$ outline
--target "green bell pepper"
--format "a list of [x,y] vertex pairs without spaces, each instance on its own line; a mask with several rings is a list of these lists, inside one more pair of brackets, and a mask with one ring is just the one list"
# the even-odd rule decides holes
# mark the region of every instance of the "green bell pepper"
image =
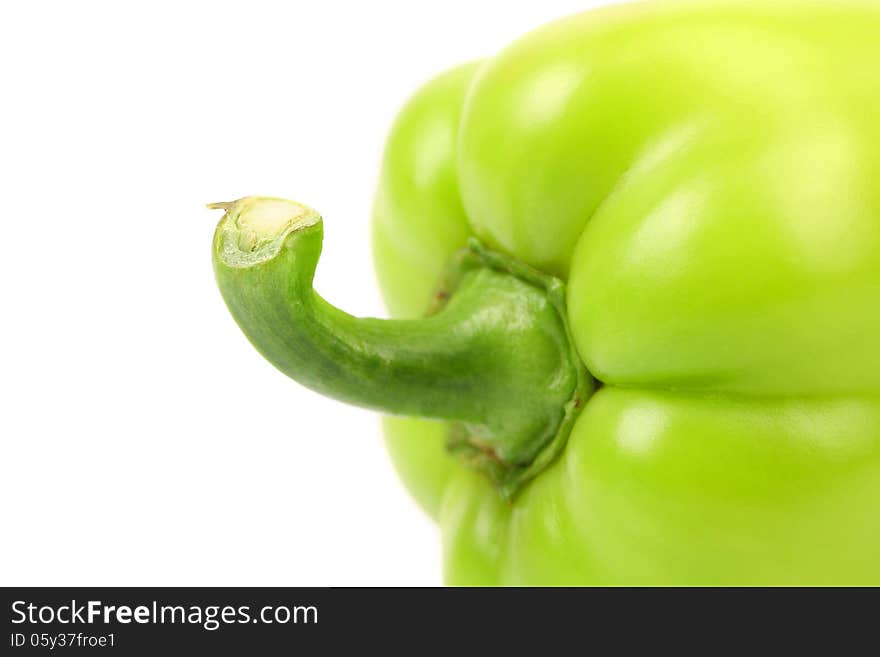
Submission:
[[227,205],[214,239],[214,265],[220,289],[235,318],[256,348],[284,372],[321,393],[392,414],[385,421],[388,449],[407,487],[443,530],[446,581],[455,584],[880,584],[880,31],[878,5],[801,2],[646,3],[605,8],[559,21],[524,37],[492,59],[459,67],[429,82],[405,105],[388,139],[375,206],[374,245],[379,279],[394,320],[357,319],[329,305],[311,288],[323,233],[321,217],[311,208],[279,199],[249,198]]

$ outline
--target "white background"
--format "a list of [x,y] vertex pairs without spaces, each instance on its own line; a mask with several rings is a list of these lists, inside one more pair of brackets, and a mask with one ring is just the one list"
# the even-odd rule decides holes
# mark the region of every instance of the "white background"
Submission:
[[320,398],[277,373],[251,348],[230,317],[213,283],[209,246],[218,215],[203,204],[254,194],[282,195],[314,206],[325,216],[325,250],[315,285],[327,299],[357,315],[384,313],[374,280],[369,238],[370,207],[384,137],[399,106],[427,78],[462,61],[487,56],[531,28],[599,2],[316,2],[8,2],[0,4],[0,165],[2,454],[0,458],[0,585],[433,585],[441,582],[439,533],[403,491],[384,453],[377,415]]

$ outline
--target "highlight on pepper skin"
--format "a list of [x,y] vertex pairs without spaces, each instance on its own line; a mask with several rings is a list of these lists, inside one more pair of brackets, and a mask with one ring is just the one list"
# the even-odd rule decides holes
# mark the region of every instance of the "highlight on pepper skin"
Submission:
[[[317,294],[312,277],[322,248],[323,220],[314,209],[281,199],[253,197],[215,206],[225,212],[214,237],[213,259],[218,284],[233,316],[258,351],[290,377],[323,394],[385,413],[385,439],[391,459],[411,494],[442,530],[446,582],[470,585],[880,585],[880,163],[880,9],[874,3],[721,1],[626,4],[585,12],[537,29],[488,59],[457,66],[427,83],[403,106],[388,136],[372,215],[376,272],[392,319],[354,318]],[[341,238],[328,218],[328,249]]]

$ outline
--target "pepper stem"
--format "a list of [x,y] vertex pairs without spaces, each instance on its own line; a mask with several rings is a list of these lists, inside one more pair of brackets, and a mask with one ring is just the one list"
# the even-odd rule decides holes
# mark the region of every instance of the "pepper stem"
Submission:
[[561,451],[579,408],[592,392],[593,384],[574,349],[566,319],[563,283],[502,254],[487,250],[475,240],[454,259],[434,313],[419,320],[386,320],[353,317],[323,300],[312,287],[323,238],[323,222],[316,211],[302,205],[275,198],[250,197],[228,204],[213,205],[226,211],[216,230],[212,256],[218,285],[233,317],[258,351],[282,372],[315,391],[346,402],[392,414],[450,420],[449,447],[462,461],[488,474],[508,500]]

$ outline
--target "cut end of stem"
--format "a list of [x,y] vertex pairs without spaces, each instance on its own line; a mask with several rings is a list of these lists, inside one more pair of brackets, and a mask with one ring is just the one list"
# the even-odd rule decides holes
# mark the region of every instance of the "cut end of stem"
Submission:
[[226,211],[217,228],[216,244],[220,247],[222,260],[231,266],[249,266],[269,259],[276,255],[285,238],[291,233],[319,224],[322,218],[314,209],[299,203],[280,198],[252,196],[233,201],[208,204],[208,209],[220,209]]

